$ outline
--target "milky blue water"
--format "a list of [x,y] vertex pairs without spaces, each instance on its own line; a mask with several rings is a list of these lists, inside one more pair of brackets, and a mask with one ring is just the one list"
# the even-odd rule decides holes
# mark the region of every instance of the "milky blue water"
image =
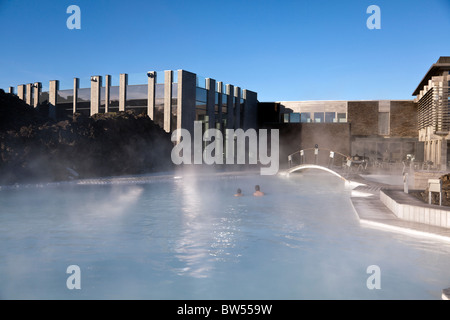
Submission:
[[[349,200],[350,192],[339,178],[325,174],[307,173],[288,177],[272,176],[235,176],[231,175],[158,179],[131,179],[127,182],[117,180],[93,181],[89,184],[65,183],[42,186],[29,186],[0,190],[0,298],[5,299],[441,299],[441,290],[450,286],[450,246],[444,243],[393,232],[373,229],[361,226]],[[66,272],[69,265],[79,265],[80,289],[68,289],[66,282],[71,275]],[[380,289],[369,289],[367,267],[378,265]],[[266,196],[258,198],[251,196],[255,184],[260,184]],[[244,197],[233,197],[237,187],[243,189]]]

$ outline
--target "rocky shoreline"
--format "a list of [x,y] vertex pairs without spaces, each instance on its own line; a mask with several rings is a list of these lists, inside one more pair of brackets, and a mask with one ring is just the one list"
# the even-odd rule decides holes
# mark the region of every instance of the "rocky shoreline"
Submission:
[[33,108],[13,94],[6,93],[0,89],[0,184],[5,185],[18,183],[62,181],[72,179],[147,173],[172,170],[172,162],[170,156],[173,145],[169,134],[153,122],[147,115],[134,113],[133,111],[99,114],[89,117],[79,114],[65,120],[56,122],[45,116],[43,111],[49,106],[43,105]]

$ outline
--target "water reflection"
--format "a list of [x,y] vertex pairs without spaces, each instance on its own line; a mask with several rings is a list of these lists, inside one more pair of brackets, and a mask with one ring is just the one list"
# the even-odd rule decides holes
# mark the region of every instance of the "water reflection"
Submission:
[[181,231],[180,238],[177,240],[175,249],[177,258],[185,264],[186,266],[178,270],[178,274],[182,275],[185,274],[198,278],[207,277],[210,269],[210,263],[206,244],[208,239],[206,234],[207,228],[206,224],[208,219],[207,213],[202,211],[202,198],[199,192],[197,181],[193,179],[183,179],[177,183],[178,194],[180,194],[181,208]]
[[177,269],[178,275],[187,275],[198,278],[204,278],[209,277],[214,270],[218,262],[236,261],[241,254],[233,252],[237,245],[237,239],[240,231],[239,224],[241,220],[238,215],[243,212],[239,210],[233,204],[229,204],[224,209],[223,204],[223,199],[218,199],[219,197],[223,198],[219,186],[214,190],[210,190],[214,187],[209,184],[205,185],[203,181],[193,178],[183,179],[177,183],[177,194],[181,195],[180,199],[181,213],[181,233],[175,248],[177,258],[185,264],[185,267]]

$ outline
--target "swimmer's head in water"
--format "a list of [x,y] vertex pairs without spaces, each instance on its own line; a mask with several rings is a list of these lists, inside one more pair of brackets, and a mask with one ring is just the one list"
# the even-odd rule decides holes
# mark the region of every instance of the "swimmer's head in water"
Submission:
[[260,191],[260,186],[259,185],[255,185],[255,191]]
[[237,194],[241,194],[242,192],[240,188],[237,189]]

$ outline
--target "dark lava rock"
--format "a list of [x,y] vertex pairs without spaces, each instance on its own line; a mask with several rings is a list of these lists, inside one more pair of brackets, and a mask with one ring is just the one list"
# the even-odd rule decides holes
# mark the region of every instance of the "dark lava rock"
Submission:
[[13,130],[18,131],[21,127],[25,126],[34,125],[41,125],[50,120],[40,114],[38,110],[34,108],[27,104],[16,96],[16,95],[5,93],[3,89],[0,89],[0,132],[5,132],[9,130]]
[[130,111],[102,114],[97,114],[92,117],[76,114],[70,119],[56,123],[12,94],[8,94],[1,90],[0,95],[0,184],[11,184],[20,182],[57,181],[75,178],[81,178],[146,173],[172,169],[172,163],[170,155],[173,145],[170,139],[170,135],[152,121],[148,116]]

